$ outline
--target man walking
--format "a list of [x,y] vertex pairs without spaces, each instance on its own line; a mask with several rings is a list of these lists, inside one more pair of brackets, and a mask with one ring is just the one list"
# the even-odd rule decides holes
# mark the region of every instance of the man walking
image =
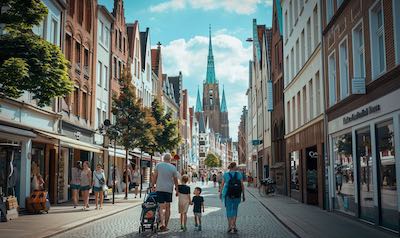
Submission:
[[175,190],[177,190],[178,184],[177,174],[177,170],[175,166],[170,163],[171,159],[171,155],[168,153],[163,156],[164,162],[158,163],[155,168],[155,171],[153,176],[152,185],[156,185],[157,198],[160,205],[160,216],[161,224],[160,229],[163,233],[163,231],[168,231],[168,224],[170,216],[170,204],[172,201],[172,196],[175,184]]

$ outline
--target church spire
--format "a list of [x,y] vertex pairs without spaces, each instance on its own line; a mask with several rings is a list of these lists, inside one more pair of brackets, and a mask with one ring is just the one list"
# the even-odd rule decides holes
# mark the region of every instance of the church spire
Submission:
[[199,112],[203,111],[201,103],[200,95],[199,90],[199,89],[198,87],[197,98],[195,112]]
[[215,69],[214,64],[214,60],[212,48],[211,33],[211,24],[209,27],[209,48],[207,66],[207,71],[206,80],[206,84],[215,84],[216,82]]
[[225,94],[224,90],[224,86],[223,89],[222,95],[221,108],[221,112],[228,112],[226,104]]

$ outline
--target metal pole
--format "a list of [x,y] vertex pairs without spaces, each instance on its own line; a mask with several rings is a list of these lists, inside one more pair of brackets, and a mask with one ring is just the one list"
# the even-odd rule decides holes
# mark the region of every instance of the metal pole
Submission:
[[151,188],[152,178],[152,174],[153,160],[153,155],[151,152],[150,163],[150,173],[148,174],[150,174],[149,178],[150,176],[149,181],[149,188]]
[[114,140],[114,156],[113,160],[114,158],[113,165],[113,189],[112,200],[112,204],[116,203],[115,202],[115,189],[116,183],[115,185],[116,179],[116,163],[115,165],[116,161],[116,137]]
[[128,173],[128,152],[129,152],[127,148],[126,151],[126,157],[125,166],[126,164],[125,172],[126,176],[125,174],[125,198],[123,198],[127,200],[128,198],[128,181],[129,183],[128,176],[129,176]]
[[140,193],[139,195],[141,199],[142,192],[143,178],[143,170],[141,165],[142,165],[143,152],[141,148],[141,155],[139,167],[140,168],[139,172],[140,170]]

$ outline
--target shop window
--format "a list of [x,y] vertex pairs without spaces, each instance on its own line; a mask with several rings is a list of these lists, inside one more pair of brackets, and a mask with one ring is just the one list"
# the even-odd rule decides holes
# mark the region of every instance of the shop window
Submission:
[[290,152],[291,164],[291,187],[290,185],[291,190],[295,190],[299,191],[300,189],[300,175],[301,171],[300,164],[300,151],[295,151],[291,153]]
[[31,167],[31,191],[45,189],[45,177],[44,148],[42,147],[36,147],[36,146],[32,148]]
[[355,192],[354,177],[354,166],[352,152],[352,136],[351,132],[346,134],[341,135],[333,139],[333,147],[335,182],[335,199],[334,208],[338,210],[349,214],[354,215],[356,210]]
[[359,173],[358,171],[359,189],[359,197],[360,213],[360,217],[368,221],[375,222],[374,194],[373,177],[373,162],[371,146],[371,141],[370,128],[368,127],[356,131],[356,137],[357,158]]
[[376,125],[376,132],[377,154],[379,170],[379,175],[380,197],[381,225],[397,231],[399,228],[399,218],[397,202],[398,198],[397,193],[396,168],[394,136],[393,120],[383,122]]

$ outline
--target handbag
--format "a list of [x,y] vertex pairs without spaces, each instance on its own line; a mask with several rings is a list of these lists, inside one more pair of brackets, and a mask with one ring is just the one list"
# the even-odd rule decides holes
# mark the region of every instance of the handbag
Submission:
[[105,181],[104,177],[103,177],[99,179],[99,178],[96,174],[95,172],[94,174],[95,176],[99,182],[100,185],[103,186],[105,185]]

